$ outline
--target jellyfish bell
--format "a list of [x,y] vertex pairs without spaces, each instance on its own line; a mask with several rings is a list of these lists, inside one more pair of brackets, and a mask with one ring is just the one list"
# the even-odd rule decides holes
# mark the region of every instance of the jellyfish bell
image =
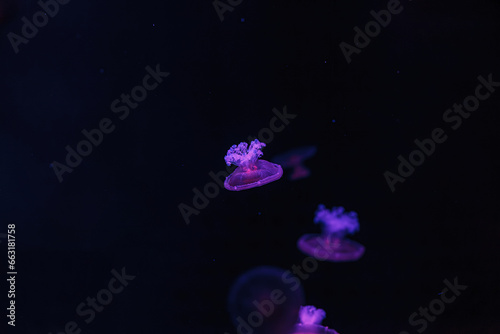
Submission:
[[338,262],[356,261],[364,254],[365,248],[360,244],[345,237],[347,234],[351,234],[360,229],[356,212],[344,212],[344,207],[335,207],[330,210],[326,209],[324,205],[320,205],[316,212],[315,223],[322,223],[322,232],[320,235],[316,234],[307,234],[302,236],[297,243],[297,247],[303,252],[317,259]]
[[226,179],[224,183],[225,188],[232,191],[239,191],[261,186],[279,179],[283,173],[282,169],[279,165],[263,160],[259,160],[250,168],[245,168],[239,167],[230,175]]
[[333,262],[343,262],[356,261],[361,258],[365,250],[364,246],[352,240],[346,238],[326,237],[315,234],[307,234],[298,239],[297,247],[303,252],[320,260],[325,260]]
[[339,334],[334,330],[320,324],[326,316],[325,310],[319,309],[314,306],[301,306],[299,313],[299,323],[295,326],[293,330],[290,334]]
[[297,321],[300,307],[304,302],[304,293],[301,285],[298,287],[285,284],[288,280],[282,279],[288,272],[279,268],[268,266],[262,266],[250,270],[241,275],[235,282],[230,289],[228,300],[228,310],[235,326],[239,333],[268,334],[287,334],[292,331]]
[[229,167],[232,164],[239,166],[225,179],[224,186],[227,190],[234,191],[239,191],[261,186],[280,179],[283,174],[283,171],[280,165],[259,159],[263,154],[261,149],[267,145],[256,139],[251,142],[249,149],[247,143],[242,142],[238,146],[234,145],[229,149],[225,158],[226,163]]
[[291,333],[289,334],[339,334],[339,333],[332,329],[319,325],[306,325],[304,326],[297,326],[295,330]]
[[296,180],[308,177],[310,174],[310,170],[302,164],[305,160],[310,158],[316,154],[317,148],[314,146],[303,146],[288,151],[273,158],[273,162],[274,161],[279,164],[284,168],[289,168],[293,169],[292,174],[288,178],[292,180]]

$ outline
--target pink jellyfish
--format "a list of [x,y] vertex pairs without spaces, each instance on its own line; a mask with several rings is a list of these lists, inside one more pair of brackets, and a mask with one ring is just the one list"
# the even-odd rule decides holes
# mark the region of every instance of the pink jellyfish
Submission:
[[264,160],[258,160],[263,154],[261,149],[267,145],[256,139],[250,143],[250,148],[248,148],[248,144],[244,142],[240,143],[238,146],[234,145],[229,149],[225,158],[226,164],[229,166],[233,164],[238,166],[233,173],[228,176],[224,182],[224,186],[227,190],[234,191],[238,191],[261,186],[274,181],[280,179],[283,173],[281,166]]
[[296,148],[287,152],[274,157],[273,160],[284,168],[293,168],[293,172],[289,177],[290,180],[296,180],[308,177],[310,174],[310,170],[303,165],[303,161],[315,155],[317,150],[315,146],[308,146]]
[[351,234],[359,230],[358,218],[356,212],[344,212],[344,207],[334,207],[330,211],[323,205],[319,205],[314,221],[316,223],[322,223],[322,235],[312,234],[306,234],[299,239],[297,245],[301,251],[320,260],[326,260],[336,262],[357,261],[364,253],[365,247],[356,242],[345,238],[345,234]]
[[336,331],[327,327],[321,325],[321,323],[326,316],[325,310],[318,309],[314,306],[301,306],[299,312],[299,323],[296,325],[294,331],[290,334],[339,334]]

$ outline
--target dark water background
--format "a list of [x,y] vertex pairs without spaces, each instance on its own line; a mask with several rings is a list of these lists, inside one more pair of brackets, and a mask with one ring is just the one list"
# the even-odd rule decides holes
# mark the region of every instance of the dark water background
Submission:
[[[353,44],[354,26],[362,27],[373,18],[369,12],[387,8],[387,1],[243,1],[220,20],[211,1],[72,1],[59,7],[59,12],[15,53],[8,37],[9,31],[21,35],[22,17],[31,18],[40,8],[35,1],[2,1],[4,15],[0,24],[0,233],[7,233],[7,224],[16,224],[16,327],[7,329],[13,333],[60,333],[68,321],[75,321],[83,333],[236,333],[225,306],[230,285],[242,272],[261,264],[289,269],[306,258],[294,244],[302,234],[320,231],[312,222],[317,205],[342,206],[359,214],[361,229],[353,238],[367,247],[359,262],[339,264],[322,262],[303,284],[307,302],[326,310],[325,324],[344,334],[418,332],[408,324],[408,316],[437,297],[444,286],[443,280],[456,278],[469,287],[426,329],[425,333],[500,333],[498,174],[499,88],[454,131],[442,118],[446,110],[475,92],[479,74],[500,82],[500,4],[496,1],[402,1],[403,10],[348,64],[338,45],[342,42]],[[274,109],[284,109],[296,116],[264,149],[264,160],[298,146],[315,145],[319,152],[305,164],[313,171],[309,178],[292,182],[285,177],[264,187],[241,192],[220,191],[187,225],[178,208],[179,204],[193,205],[193,187],[201,190],[210,181],[209,172],[225,171],[224,156],[228,148],[269,126]],[[84,138],[80,131],[95,129],[103,118],[111,119],[116,128],[60,183],[50,165],[55,161],[65,164],[66,144],[74,147]],[[384,177],[384,171],[397,172],[399,154],[406,158],[416,147],[413,140],[427,138],[439,126],[449,137],[392,193]],[[157,66],[170,74],[123,121],[109,108],[113,101],[142,83],[146,66]],[[75,311],[78,305],[108,286],[113,270],[122,270],[136,277],[88,324]],[[0,257],[3,278],[7,270],[5,239]],[[7,308],[7,286],[2,278],[1,309]]]

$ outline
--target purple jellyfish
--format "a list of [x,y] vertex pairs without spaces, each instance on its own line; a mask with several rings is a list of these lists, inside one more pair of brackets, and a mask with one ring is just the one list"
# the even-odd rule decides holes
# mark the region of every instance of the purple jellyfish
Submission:
[[317,150],[316,146],[306,146],[302,147],[296,148],[280,155],[274,157],[273,160],[284,168],[293,168],[293,172],[289,177],[290,180],[296,180],[308,177],[310,174],[310,170],[303,165],[303,161],[315,155]]
[[267,145],[256,139],[250,143],[250,148],[248,148],[248,144],[244,142],[240,143],[238,146],[234,145],[229,149],[225,158],[226,164],[229,166],[233,164],[238,166],[233,173],[228,176],[224,182],[224,186],[227,190],[234,191],[239,191],[261,186],[274,181],[280,179],[283,173],[281,166],[264,160],[258,160],[263,154],[261,149]]
[[261,266],[253,269],[242,274],[231,287],[228,299],[228,309],[234,324],[237,328],[238,333],[271,334],[283,334],[290,333],[296,325],[300,307],[304,302],[304,296],[302,285],[297,286],[288,284],[284,277],[289,278],[287,271],[275,267],[267,266]]
[[314,306],[301,306],[299,313],[299,322],[291,334],[339,334],[336,331],[327,327],[321,325],[322,320],[326,317],[325,311],[321,309],[318,309]]
[[345,234],[351,234],[359,230],[358,218],[356,212],[344,212],[344,207],[334,207],[330,211],[323,205],[319,205],[314,221],[316,223],[322,223],[322,235],[312,234],[306,234],[299,239],[297,245],[301,251],[320,260],[326,260],[336,262],[357,261],[364,253],[365,247],[356,242],[345,238]]

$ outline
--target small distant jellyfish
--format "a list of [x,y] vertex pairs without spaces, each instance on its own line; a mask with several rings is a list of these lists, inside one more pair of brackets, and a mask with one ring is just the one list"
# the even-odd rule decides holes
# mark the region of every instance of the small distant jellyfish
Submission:
[[284,168],[289,168],[294,169],[292,173],[289,177],[290,180],[297,180],[305,178],[310,175],[310,170],[303,165],[303,161],[310,158],[316,154],[317,150],[316,146],[306,146],[293,149],[282,154],[274,157],[273,160]]
[[280,179],[283,173],[281,166],[264,160],[258,160],[263,154],[261,149],[267,145],[260,142],[257,138],[250,143],[249,149],[247,143],[241,142],[238,146],[234,145],[229,149],[225,158],[226,163],[229,167],[232,164],[239,166],[225,179],[224,186],[227,190],[234,191],[239,191],[261,186]]
[[320,260],[326,260],[334,262],[339,262],[356,261],[364,254],[365,248],[360,244],[345,237],[348,234],[352,234],[360,229],[357,214],[354,212],[345,212],[343,207],[333,207],[330,211],[323,205],[319,205],[313,222],[322,224],[322,234],[306,234],[299,239],[297,245],[301,251]]
[[290,278],[290,272],[276,267],[266,266],[262,266],[250,270],[241,275],[232,286],[229,292],[228,301],[228,310],[238,333],[269,334],[288,334],[293,330],[298,318],[301,305],[304,303],[304,293],[301,284],[297,287],[284,280],[284,277]]
[[299,312],[299,323],[295,327],[291,334],[339,334],[336,331],[325,326],[322,326],[321,323],[326,316],[326,312],[322,309],[318,309],[314,306],[301,306]]

